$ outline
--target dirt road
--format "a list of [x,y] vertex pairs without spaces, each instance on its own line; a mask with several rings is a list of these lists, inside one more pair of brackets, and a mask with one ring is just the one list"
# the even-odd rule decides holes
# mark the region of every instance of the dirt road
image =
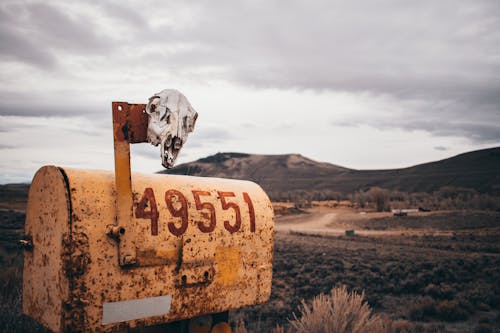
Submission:
[[[343,235],[348,230],[355,230],[356,235],[367,236],[389,236],[412,235],[420,235],[427,234],[437,236],[445,236],[453,234],[453,230],[443,230],[440,228],[421,228],[417,226],[408,226],[396,225],[397,222],[409,220],[406,217],[405,220],[398,220],[392,216],[392,213],[360,213],[351,209],[335,209],[322,207],[308,210],[307,214],[280,216],[276,217],[275,230],[279,232],[292,232],[312,234]],[[378,230],[372,226],[372,221],[382,218],[388,218],[388,226]],[[423,215],[430,213],[416,213],[413,215],[424,217]]]
[[275,225],[275,230],[288,232],[293,231],[293,232],[316,233],[321,233],[344,232],[344,230],[336,229],[328,226],[336,220],[337,213],[325,211],[326,212],[314,212],[309,214],[305,214],[283,217],[277,219],[277,223]]

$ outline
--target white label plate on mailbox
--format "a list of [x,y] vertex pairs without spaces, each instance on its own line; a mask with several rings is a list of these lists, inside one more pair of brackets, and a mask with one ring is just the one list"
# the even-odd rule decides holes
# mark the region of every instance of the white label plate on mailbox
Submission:
[[165,315],[169,313],[171,304],[172,296],[168,295],[166,296],[161,296],[138,299],[123,301],[103,303],[103,307],[102,324],[104,325],[114,323],[123,322],[136,319],[140,319],[154,316]]

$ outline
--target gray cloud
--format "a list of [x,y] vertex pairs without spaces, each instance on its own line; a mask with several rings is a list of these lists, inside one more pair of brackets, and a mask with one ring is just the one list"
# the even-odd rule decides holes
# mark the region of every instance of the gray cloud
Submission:
[[[73,117],[82,115],[107,124],[111,119],[102,116],[102,112],[91,92],[67,94],[67,90],[86,85],[94,85],[109,92],[130,83],[136,76],[163,75],[197,82],[216,79],[246,87],[292,89],[299,95],[304,90],[346,92],[376,96],[390,96],[394,108],[385,118],[376,113],[335,122],[337,126],[367,125],[381,129],[392,128],[427,131],[437,136],[461,136],[476,142],[499,142],[500,135],[500,66],[500,2],[484,0],[466,2],[425,0],[421,1],[404,1],[382,0],[374,2],[340,1],[244,2],[223,1],[209,2],[167,3],[160,1],[84,2],[80,3],[54,2],[5,3],[0,6],[0,60],[30,64],[46,71],[29,100],[25,96],[25,87],[7,82],[0,86],[0,115],[47,116]],[[199,137],[212,142],[228,140],[232,135],[224,129],[199,129]],[[46,83],[57,88],[43,90]]]
[[200,141],[200,139],[205,142],[219,142],[227,140],[234,138],[234,136],[227,130],[223,128],[217,127],[199,127],[201,128],[196,128],[196,130],[193,135],[197,135],[196,136]]
[[58,104],[55,96],[53,103],[47,102],[37,103],[37,100],[30,100],[23,96],[23,98],[6,101],[0,101],[0,116],[27,116],[44,117],[57,116],[74,117],[89,116],[94,117],[100,113],[102,114],[102,111],[94,107],[89,107],[83,104],[75,103],[70,103],[64,98],[59,100]]
[[[170,26],[160,28],[166,37],[190,43],[196,47],[157,56],[184,67],[213,66],[225,77],[243,85],[289,89],[307,89],[341,91],[387,95],[406,102],[417,100],[423,102],[416,119],[432,119],[412,123],[411,128],[426,130],[437,135],[464,135],[476,141],[498,141],[497,128],[491,122],[500,123],[500,76],[495,73],[500,73],[500,3],[493,1],[461,2],[408,1],[346,2],[333,1],[327,2],[320,1],[306,2],[296,1],[283,6],[278,2],[265,3],[246,2],[242,5],[228,2],[214,6],[210,4],[196,8],[202,15],[196,17],[194,22],[184,29],[172,30]],[[413,108],[409,108],[393,121],[392,127],[409,128],[407,117],[415,117]],[[435,124],[435,118],[445,119],[449,117],[460,122]],[[369,124],[376,127],[383,126],[376,120]]]
[[133,26],[139,30],[148,30],[148,24],[147,20],[143,17],[142,13],[128,4],[122,1],[117,2],[105,1],[101,1],[97,3],[98,8],[102,9],[107,15],[117,19],[122,23]]
[[[0,86],[0,116],[48,117],[55,116],[62,116],[71,118],[76,117],[86,117],[93,118],[94,121],[109,125],[111,119],[110,113],[106,114],[107,117],[102,117],[104,111],[111,110],[111,101],[104,103],[100,101],[90,100],[88,92],[73,91],[62,87],[56,91],[46,92],[28,89],[22,89],[22,87],[14,87],[8,86],[3,89]],[[66,83],[72,83],[72,80],[68,78]]]
[[57,63],[56,53],[60,57],[67,53],[88,54],[99,54],[110,51],[115,41],[96,31],[91,18],[80,15],[69,15],[62,10],[50,4],[36,3],[8,3],[0,8],[0,16],[2,20],[0,27],[0,37],[2,41],[0,48],[0,56],[6,59],[21,61],[47,70],[54,69]]
[[493,143],[500,142],[500,125],[494,124],[481,124],[459,123],[452,123],[451,126],[441,126],[441,128],[437,129],[434,128],[433,132],[438,135],[447,136],[456,136],[469,138],[471,140],[478,143],[486,142]]
[[[111,121],[105,125],[99,121],[83,117],[34,117],[12,116],[0,116],[0,133],[5,133],[9,135],[18,137],[18,133],[41,133],[45,132],[44,139],[49,138],[55,138],[56,141],[64,142],[76,135],[83,137],[92,138],[106,137],[112,133],[112,126]],[[33,143],[31,139],[17,141],[19,138],[0,147],[1,148],[9,148],[30,147]]]
[[[491,44],[500,39],[498,12],[500,5],[492,1],[468,3],[421,1],[417,3],[413,2],[378,1],[374,3],[358,2],[320,1],[306,2],[296,1],[283,6],[280,2],[257,3],[253,2],[239,3],[225,2],[215,6],[211,3],[197,10],[203,15],[195,17],[195,22],[187,28],[173,31],[168,26],[161,32],[178,40],[195,43],[200,47],[188,52],[177,53],[172,58],[181,63],[194,64],[199,63],[229,67],[233,77],[245,84],[272,86],[325,89],[387,92],[404,95],[433,92],[437,88],[446,90],[448,95],[475,86],[483,87],[499,81],[491,70],[499,68],[499,62],[493,57],[499,50]],[[471,81],[471,71],[475,77]]]
[[500,141],[500,123],[490,123],[492,124],[465,122],[459,120],[457,121],[452,119],[448,120],[439,120],[436,116],[433,121],[419,120],[413,120],[409,119],[405,122],[401,124],[397,124],[397,126],[409,130],[425,130],[437,136],[451,136],[464,137],[475,142],[490,142],[492,143]]
[[73,51],[79,54],[86,53],[96,53],[101,54],[105,51],[110,50],[114,44],[114,40],[95,30],[97,30],[93,23],[92,18],[82,15],[75,15],[71,16],[66,14],[61,10],[53,6],[48,5],[44,3],[36,3],[26,7],[29,14],[28,19],[42,40],[47,43],[49,47],[53,47],[67,51]]
[[57,62],[54,56],[50,52],[39,47],[41,46],[27,39],[25,39],[23,35],[16,31],[10,31],[5,28],[5,23],[0,25],[0,57],[6,60],[12,61],[13,60],[20,60],[43,68],[50,69],[54,68]]
[[147,143],[142,144],[135,144],[130,146],[131,150],[131,156],[133,155],[137,155],[146,158],[150,159],[154,159],[160,161],[161,159],[160,147],[155,147],[149,144],[149,143]]
[[[340,126],[349,126],[356,127],[362,125],[366,125],[381,129],[387,129],[400,128],[409,131],[415,131],[419,130],[426,131],[435,136],[446,137],[450,136],[466,138],[472,142],[477,143],[495,143],[500,142],[500,122],[488,123],[476,123],[453,119],[447,119],[440,114],[431,116],[410,114],[406,117],[399,117],[396,115],[392,120],[369,118],[361,118],[340,124]],[[333,121],[332,125],[339,125]]]
[[435,146],[434,149],[438,151],[444,151],[448,150],[448,148],[443,146]]

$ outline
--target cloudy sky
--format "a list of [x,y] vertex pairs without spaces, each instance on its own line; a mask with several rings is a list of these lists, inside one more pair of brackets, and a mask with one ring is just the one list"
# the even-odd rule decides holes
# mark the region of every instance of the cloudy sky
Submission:
[[[165,88],[175,88],[184,93],[199,114],[197,127],[181,153],[180,162],[186,162],[218,152],[231,151],[265,154],[299,153],[313,159],[359,169],[402,167],[447,157],[467,151],[500,145],[500,4],[499,0],[441,1],[430,0],[372,1],[114,1],[2,1],[0,5],[0,183],[28,182],[39,167],[48,164],[85,168],[111,169],[113,165],[111,121],[111,101],[145,103],[151,95]],[[159,148],[142,143],[133,147],[133,169],[144,172],[161,170]]]

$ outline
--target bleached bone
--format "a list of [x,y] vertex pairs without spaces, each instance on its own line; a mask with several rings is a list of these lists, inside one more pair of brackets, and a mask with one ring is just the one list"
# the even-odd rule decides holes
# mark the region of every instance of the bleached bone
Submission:
[[146,108],[146,111],[149,116],[147,135],[148,141],[155,146],[161,143],[161,151],[162,165],[166,168],[172,168],[176,160],[180,150],[187,141],[188,134],[193,131],[198,115],[184,95],[178,91],[173,89],[165,89],[160,92],[155,94],[150,98]]

